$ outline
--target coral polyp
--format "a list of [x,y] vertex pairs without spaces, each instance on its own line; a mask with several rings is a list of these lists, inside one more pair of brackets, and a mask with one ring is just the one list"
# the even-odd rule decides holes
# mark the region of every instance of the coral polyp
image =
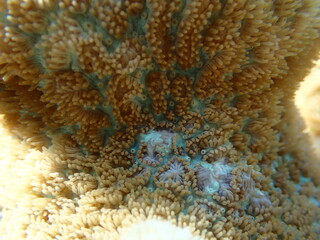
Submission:
[[231,178],[231,172],[232,168],[231,167],[227,165],[223,158],[222,158],[211,164],[203,163],[198,167],[197,172],[197,179],[199,187],[201,190],[209,193],[212,194],[218,191],[220,191],[220,193],[228,191],[229,185]]
[[183,183],[182,175],[186,172],[185,171],[182,164],[177,161],[174,161],[174,162],[170,164],[169,169],[165,172],[161,173],[159,176],[160,181],[167,182],[169,181]]
[[59,0],[1,0],[0,5],[0,137],[0,177],[0,207],[1,211],[0,236],[4,239],[121,239],[131,236],[135,239],[157,238],[153,235],[161,232],[169,238],[214,240],[223,239],[315,239],[319,236],[320,194],[318,167],[293,104],[293,98],[296,88],[312,66],[320,46],[320,1],[306,0],[87,0],[80,1]]

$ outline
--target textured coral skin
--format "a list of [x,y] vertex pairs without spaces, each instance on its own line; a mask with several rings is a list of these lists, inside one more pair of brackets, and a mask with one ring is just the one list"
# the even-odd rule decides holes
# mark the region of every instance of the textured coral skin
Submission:
[[303,135],[293,103],[293,96],[298,84],[308,72],[320,46],[320,2],[313,0],[176,0],[172,1],[154,0],[91,1],[9,0],[1,1],[0,62],[1,85],[0,100],[2,148],[6,154],[1,157],[0,190],[7,192],[0,197],[2,212],[0,231],[4,239],[120,239],[127,232],[135,231],[139,240],[143,223],[160,222],[157,231],[163,225],[192,239],[315,239],[320,235],[320,180],[307,136]]

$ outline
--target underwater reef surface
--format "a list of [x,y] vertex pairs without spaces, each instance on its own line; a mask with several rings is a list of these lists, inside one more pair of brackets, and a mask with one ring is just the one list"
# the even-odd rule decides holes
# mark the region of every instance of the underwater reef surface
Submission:
[[[320,132],[319,128],[320,124],[319,105],[320,81],[320,55],[318,60],[316,61],[316,65],[312,68],[310,73],[308,75],[300,85],[298,90],[297,90],[295,98],[295,102],[306,124],[305,132],[309,133],[312,140],[313,146],[316,151],[317,156],[320,156]],[[317,160],[320,161],[320,157],[317,157]]]
[[0,233],[2,239],[203,239],[317,239],[320,233],[320,182],[319,169],[308,138],[303,132],[304,127],[294,105],[294,93],[311,68],[320,48],[320,0],[172,0],[102,0],[98,1],[2,0],[0,4],[0,110],[1,116],[0,137],[0,204],[1,210]]

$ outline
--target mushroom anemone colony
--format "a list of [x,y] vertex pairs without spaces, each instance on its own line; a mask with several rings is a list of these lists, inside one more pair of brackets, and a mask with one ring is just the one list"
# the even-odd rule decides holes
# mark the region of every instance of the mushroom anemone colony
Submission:
[[320,232],[320,176],[308,137],[302,133],[304,128],[294,105],[294,95],[300,81],[307,75],[320,48],[320,0],[314,0],[49,0],[0,0],[0,76],[1,148],[0,173],[1,239],[196,239],[200,240],[229,239],[318,239]]

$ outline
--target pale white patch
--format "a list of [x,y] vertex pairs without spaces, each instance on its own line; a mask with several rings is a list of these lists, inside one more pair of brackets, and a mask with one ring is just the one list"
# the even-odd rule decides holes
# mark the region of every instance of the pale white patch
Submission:
[[197,236],[193,236],[189,228],[186,227],[182,228],[175,225],[168,221],[155,219],[150,219],[134,224],[129,227],[120,230],[120,240],[178,240],[205,240],[202,238]]

